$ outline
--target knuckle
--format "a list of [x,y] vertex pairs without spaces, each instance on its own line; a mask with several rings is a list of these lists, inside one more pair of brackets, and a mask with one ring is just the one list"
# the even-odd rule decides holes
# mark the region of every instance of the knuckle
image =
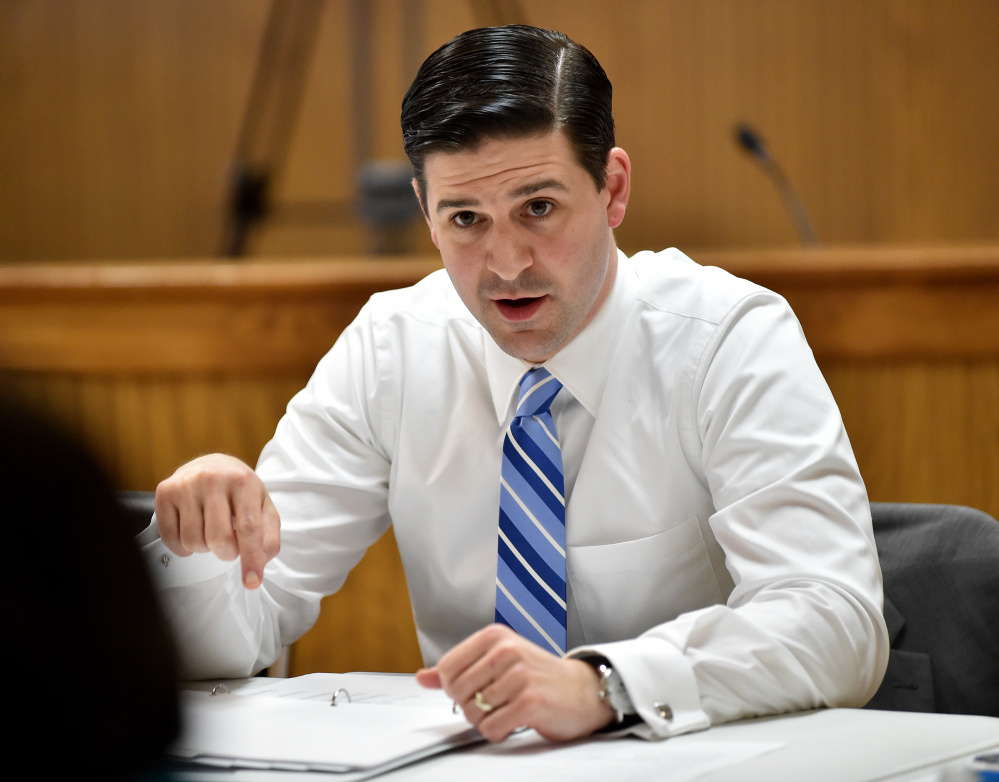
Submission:
[[266,538],[264,545],[264,552],[267,558],[271,559],[277,556],[280,551],[280,541],[275,538]]
[[238,552],[230,546],[214,546],[210,545],[209,550],[220,560],[229,562],[235,560],[238,555]]
[[224,489],[225,483],[225,478],[216,467],[211,467],[198,472],[184,476],[182,480],[189,491],[198,491],[206,493],[210,495]]
[[232,536],[219,533],[206,534],[206,542],[207,546],[217,557],[226,561],[230,561],[234,559],[238,556],[238,548]]
[[500,643],[507,635],[508,628],[504,625],[494,623],[486,627],[483,632],[485,633],[487,639],[495,643]]
[[518,660],[510,665],[506,671],[506,675],[509,682],[519,690],[524,688],[530,678],[531,670],[523,662]]
[[256,517],[252,514],[245,511],[240,511],[235,516],[233,520],[233,527],[237,535],[241,537],[255,533],[259,527]]
[[155,497],[156,501],[167,500],[174,490],[174,483],[172,478],[168,478],[158,482],[155,492]]
[[508,672],[523,666],[520,645],[516,642],[509,639],[505,638],[494,646],[492,652],[494,665],[506,668]]
[[241,470],[238,470],[227,477],[229,483],[235,492],[245,492],[249,489],[253,488],[254,484],[250,475]]
[[523,709],[530,714],[535,714],[544,709],[547,703],[547,695],[539,688],[530,688],[522,692],[520,698]]
[[499,652],[505,656],[515,656],[519,657],[519,651],[520,647],[519,643],[512,639],[508,638],[504,638],[498,643],[496,647]]
[[171,508],[176,508],[179,504],[181,494],[179,485],[174,481],[168,479],[161,482],[157,485],[154,497],[154,509],[158,517],[168,516]]
[[182,528],[180,534],[180,543],[187,551],[194,552],[202,552],[207,550],[203,534],[199,531],[188,528]]

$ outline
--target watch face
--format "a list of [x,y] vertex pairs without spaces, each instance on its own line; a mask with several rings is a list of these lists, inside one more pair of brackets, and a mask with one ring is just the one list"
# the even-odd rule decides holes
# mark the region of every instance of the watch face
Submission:
[[633,705],[621,678],[610,666],[601,665],[599,669],[601,674],[601,681],[600,696],[618,715],[618,722],[622,719],[624,714],[635,714]]

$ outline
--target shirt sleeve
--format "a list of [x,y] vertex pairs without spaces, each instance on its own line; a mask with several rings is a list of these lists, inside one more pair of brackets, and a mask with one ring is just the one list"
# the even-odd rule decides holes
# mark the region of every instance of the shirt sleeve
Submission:
[[865,489],[837,407],[789,306],[777,295],[761,291],[742,299],[712,333],[679,403],[686,406],[685,452],[709,487],[715,510],[709,521],[735,585],[725,604],[708,606],[652,628],[636,640],[594,645],[571,653],[604,655],[618,671],[643,722],[632,731],[647,737],[664,737],[743,717],[830,706],[862,706],[876,691],[887,663],[888,637],[882,614],[882,584]]
[[281,552],[265,566],[263,583],[256,591],[242,588],[239,562],[222,562],[209,553],[176,558],[161,542],[154,522],[140,541],[146,561],[156,580],[164,610],[177,642],[184,679],[249,676],[275,662],[284,647],[303,635],[318,618],[321,598],[338,590],[369,546],[388,529],[387,495],[389,460],[380,444],[380,411],[391,393],[379,387],[378,356],[366,307],[317,367],[308,385],[291,400],[272,440],[264,447],[256,467],[281,518]]

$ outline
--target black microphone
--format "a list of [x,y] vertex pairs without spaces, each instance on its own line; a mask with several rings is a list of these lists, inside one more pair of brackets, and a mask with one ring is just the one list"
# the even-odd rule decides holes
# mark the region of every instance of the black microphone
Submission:
[[742,123],[735,127],[735,137],[738,144],[758,162],[776,186],[795,225],[802,243],[806,245],[818,245],[819,241],[803,204],[800,198],[777,163],[771,156],[759,134],[749,125]]

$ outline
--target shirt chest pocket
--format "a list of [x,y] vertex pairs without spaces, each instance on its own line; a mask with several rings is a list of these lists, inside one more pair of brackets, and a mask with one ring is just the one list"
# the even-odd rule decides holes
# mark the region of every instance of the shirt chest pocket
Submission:
[[634,540],[594,546],[569,547],[567,551],[567,574],[587,644],[634,638],[655,625],[665,622],[687,611],[722,602],[721,590],[715,577],[697,518],[691,517],[682,523],[651,536]]

